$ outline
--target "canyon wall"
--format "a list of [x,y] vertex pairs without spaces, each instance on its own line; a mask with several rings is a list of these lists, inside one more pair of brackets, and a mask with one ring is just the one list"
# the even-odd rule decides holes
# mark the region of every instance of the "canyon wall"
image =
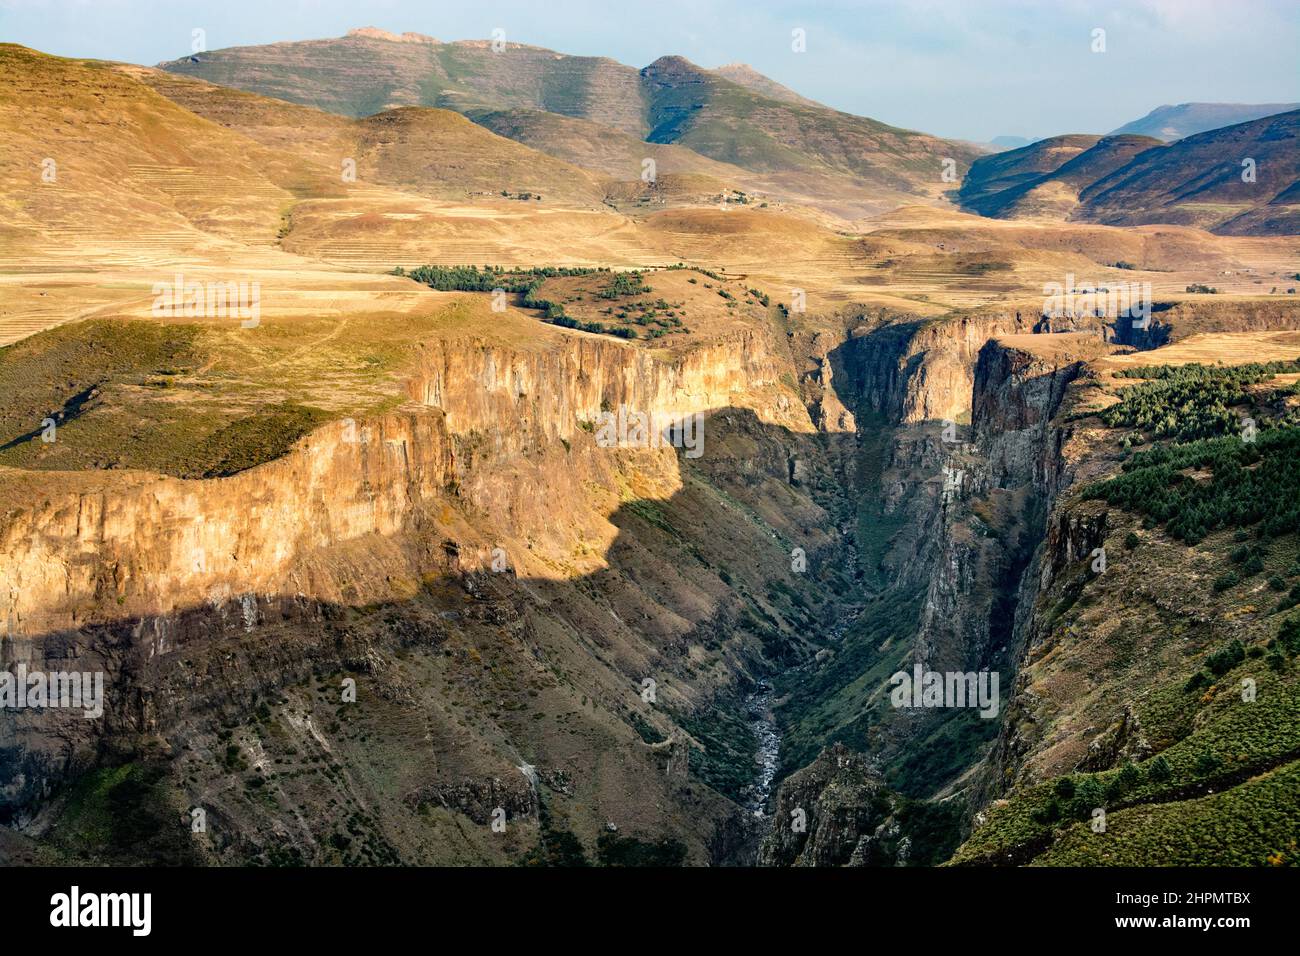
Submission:
[[[592,844],[600,813],[649,833],[683,833],[696,861],[728,857],[745,837],[741,808],[685,776],[688,750],[705,775],[731,772],[726,744],[694,736],[689,717],[722,694],[730,703],[766,655],[804,654],[793,626],[814,608],[764,588],[789,558],[793,536],[812,558],[839,546],[822,510],[798,481],[825,484],[808,412],[792,390],[789,351],[765,330],[746,330],[673,356],[587,335],[561,333],[516,348],[473,336],[428,342],[412,366],[404,405],[369,421],[334,421],[307,436],[286,456],[229,478],[195,482],[137,473],[61,474],[0,523],[0,561],[9,589],[3,659],[10,669],[104,671],[108,682],[103,720],[59,710],[6,712],[0,722],[0,816],[42,839],[60,818],[67,783],[101,780],[104,766],[165,766],[169,799],[203,805],[220,824],[200,847],[203,860],[268,860],[280,844],[307,860],[333,859],[323,802],[389,807],[394,819],[367,822],[377,854],[408,860],[517,857],[539,833],[539,791]],[[620,405],[664,419],[704,414],[704,458],[694,463],[675,450],[598,448],[592,425]],[[353,741],[305,685],[350,674],[361,684],[375,722]],[[354,766],[401,779],[376,790],[355,779],[330,781],[325,793],[291,791],[309,753],[331,762],[351,748]],[[525,834],[497,845],[456,829],[458,814],[485,818],[498,798],[525,820]],[[278,816],[230,789],[247,765],[284,805]],[[583,725],[584,748],[513,715],[529,709]],[[654,798],[629,802],[604,784],[611,753],[625,767],[614,775]],[[356,751],[367,733],[411,758],[380,773],[374,746]],[[257,712],[293,739],[276,750],[244,722]],[[444,842],[409,832],[412,812],[432,813]],[[660,681],[658,706],[637,696],[646,673]],[[778,488],[787,488],[780,511],[759,513]],[[536,784],[514,769],[522,762],[537,767]],[[792,580],[814,602],[819,585]]]

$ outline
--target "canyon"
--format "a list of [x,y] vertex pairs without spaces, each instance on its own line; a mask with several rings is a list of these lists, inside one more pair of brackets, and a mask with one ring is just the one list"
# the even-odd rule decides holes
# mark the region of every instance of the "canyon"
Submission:
[[[8,218],[0,242],[0,671],[102,673],[105,711],[0,709],[0,859],[18,864],[891,866],[1293,861],[1300,638],[1292,637],[1300,558],[1287,500],[1226,515],[1223,486],[1292,489],[1300,352],[1299,251],[1280,202],[1258,235],[1218,235],[1218,222],[1085,224],[1031,201],[991,219],[954,209],[929,162],[954,144],[828,110],[741,66],[708,71],[669,56],[642,70],[527,47],[521,88],[482,45],[362,29],[338,40],[219,51],[149,69],[0,48],[0,67],[15,92],[0,114],[15,147],[0,167]],[[183,268],[187,281],[256,283],[259,319],[155,314],[150,290]],[[891,674],[982,674],[996,707],[897,707]],[[1149,323],[1096,308],[1049,309],[1044,290],[1076,276],[1146,288]],[[612,443],[599,423],[628,410],[656,422],[701,421],[699,448]],[[1012,156],[994,170],[961,146],[971,186],[1018,189],[1068,167]],[[661,185],[619,170],[643,153],[680,166]],[[760,150],[739,135],[747,109],[766,125]],[[301,69],[311,51],[321,52],[334,86]],[[57,180],[34,189],[43,156],[59,156]],[[1290,113],[1230,135],[1290,129]],[[93,123],[104,141],[91,155],[76,146]],[[799,142],[774,153],[767,139],[794,128]],[[1151,488],[1193,501],[1178,513]],[[617,130],[599,151],[582,140]]]

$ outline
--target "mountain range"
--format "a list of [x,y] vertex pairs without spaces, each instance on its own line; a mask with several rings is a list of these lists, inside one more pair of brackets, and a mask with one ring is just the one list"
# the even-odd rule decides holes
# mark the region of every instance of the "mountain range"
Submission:
[[1110,135],[1133,134],[1149,136],[1168,142],[1192,135],[1273,115],[1300,109],[1300,103],[1251,104],[1209,103],[1202,102],[1160,106],[1141,118],[1117,128]]
[[[642,177],[642,159],[657,155],[641,143],[682,146],[699,157],[743,170],[730,178],[752,190],[766,190],[794,202],[853,217],[911,201],[927,201],[940,193],[945,158],[963,172],[978,153],[973,147],[829,109],[796,94],[741,64],[707,71],[680,57],[664,56],[640,71],[606,58],[571,56],[512,42],[496,49],[490,41],[441,42],[408,34],[402,38],[364,27],[339,38],[217,50],[163,63],[162,69],[356,118],[403,105],[449,109],[568,161],[585,158],[574,151],[599,138],[635,148],[604,152],[597,164],[623,181]],[[671,172],[695,172],[705,166],[681,151],[667,155]],[[583,128],[564,119],[591,124]]]
[[957,195],[964,208],[999,218],[1043,217],[1123,226],[1160,222],[1193,225],[1219,233],[1245,235],[1292,234],[1300,230],[1300,114],[1300,109],[1199,133],[1166,144],[1150,137],[1127,133],[1099,137],[1082,135],[1054,137],[975,161]]

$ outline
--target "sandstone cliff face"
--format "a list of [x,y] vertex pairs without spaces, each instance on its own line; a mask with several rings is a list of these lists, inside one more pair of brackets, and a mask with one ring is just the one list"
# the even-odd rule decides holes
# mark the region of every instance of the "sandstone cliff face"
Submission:
[[[727,407],[752,408],[761,421],[809,431],[806,411],[791,395],[775,388],[778,362],[761,335],[753,334],[690,353],[670,364],[640,350],[586,336],[568,339],[562,348],[513,351],[470,340],[437,343],[425,350],[407,388],[416,405],[371,422],[332,422],[303,440],[289,456],[226,479],[190,481],[140,474],[83,476],[83,490],[35,503],[0,522],[0,557],[11,587],[7,609],[20,634],[40,634],[95,619],[94,608],[111,617],[140,613],[162,613],[207,602],[212,595],[273,590],[284,585],[287,571],[315,550],[370,535],[391,536],[407,528],[418,507],[463,485],[472,503],[484,507],[503,494],[518,496],[518,487],[505,487],[492,470],[519,453],[573,440],[603,412],[623,406],[665,420]],[[319,581],[311,596],[339,600],[340,591]]]
[[1208,331],[1232,332],[1286,330],[1300,326],[1300,303],[1276,298],[1254,302],[1217,302],[1209,295],[1205,301],[1184,301],[1163,305],[1157,303],[1147,330],[1134,328],[1129,319],[1080,314],[1050,318],[1035,310],[983,311],[938,320],[900,321],[881,326],[867,325],[855,330],[845,350],[844,362],[857,376],[852,386],[862,401],[894,423],[914,424],[926,421],[961,421],[970,415],[980,352],[990,340],[1010,335],[1074,333],[1144,350]]
[[602,410],[616,410],[619,405],[671,418],[729,407],[750,408],[762,421],[808,431],[807,411],[787,393],[774,387],[789,362],[778,355],[765,332],[748,328],[665,361],[648,351],[596,336],[573,336],[562,348],[508,349],[477,342],[432,343],[424,350],[407,390],[414,401],[446,410],[449,431],[461,435],[474,431],[493,434],[499,444],[512,441],[517,433],[549,440],[573,438],[583,422],[595,422]]
[[1115,324],[1113,337],[1120,343],[1132,345],[1142,350],[1151,349],[1201,333],[1212,332],[1289,331],[1300,326],[1300,302],[1276,296],[1248,302],[1236,301],[1216,301],[1216,296],[1208,295],[1201,299],[1191,299],[1169,304],[1167,308],[1156,306],[1147,329],[1133,328],[1130,322],[1123,320]]
[[[362,427],[346,422],[333,422],[310,435],[287,457],[222,480],[192,481],[138,474],[115,481],[88,475],[85,490],[34,503],[31,510],[8,515],[0,532],[0,554],[12,589],[10,606],[19,634],[34,637],[107,617],[166,613],[223,599],[233,593],[278,591],[285,586],[288,570],[317,549],[369,535],[392,535],[402,528],[418,502],[430,499],[447,485],[453,460],[451,442],[440,413],[414,411],[391,415]],[[326,587],[320,597],[338,597]]]
[[913,424],[927,421],[962,420],[970,416],[975,372],[979,353],[992,338],[1005,335],[1044,332],[1096,331],[1100,336],[1102,321],[1095,318],[1057,319],[1054,324],[1036,312],[1004,312],[974,313],[953,319],[896,324],[855,335],[852,345],[862,397],[876,410],[898,424]]
[[[838,546],[806,491],[792,491],[784,509],[757,520],[736,503],[824,472],[814,447],[798,452],[796,435],[814,430],[802,403],[777,381],[790,367],[764,333],[748,331],[669,359],[587,335],[559,335],[541,345],[507,348],[470,337],[428,343],[412,371],[405,406],[375,420],[331,422],[282,458],[224,480],[186,481],[128,472],[62,476],[57,491],[0,521],[0,565],[8,582],[5,665],[106,671],[106,718],[97,722],[64,711],[6,713],[0,725],[3,818],[43,832],[54,812],[44,800],[109,754],[138,755],[142,740],[160,742],[170,761],[199,759],[191,774],[211,788],[215,772],[252,762],[256,773],[274,774],[268,743],[217,728],[270,703],[270,721],[295,740],[273,763],[349,748],[299,682],[351,673],[399,712],[372,728],[389,746],[434,693],[423,745],[434,757],[413,760],[395,797],[402,813],[483,815],[493,796],[524,788],[502,803],[537,833],[537,789],[585,807],[571,826],[590,827],[602,801],[662,833],[679,800],[710,809],[693,822],[693,854],[703,853],[738,808],[683,776],[690,752],[705,746],[637,695],[645,674],[659,677],[659,706],[685,716],[743,680],[766,650],[737,617],[744,605],[720,578],[733,545],[789,568],[789,535],[803,529],[809,555]],[[622,405],[660,418],[707,413],[699,481],[686,488],[675,451],[597,448],[590,423]],[[282,838],[307,860],[329,852],[321,832],[280,833],[279,817],[210,792],[194,794],[226,828],[202,849],[214,860],[261,858]],[[522,686],[532,686],[544,710],[587,712],[585,738],[610,741],[575,754],[562,736],[509,722]],[[655,799],[633,805],[600,790],[605,749],[629,751],[624,772]],[[403,859],[440,860],[438,845],[394,836],[392,822],[374,825],[377,842]],[[470,713],[505,709],[493,727],[465,731],[453,700],[483,694]],[[464,690],[454,672],[487,667],[493,671],[482,690]],[[638,709],[644,731],[670,740],[648,748],[625,723]],[[323,796],[285,792],[290,807],[316,806]],[[678,549],[688,542],[699,573],[684,574]],[[731,565],[737,584],[773,573]],[[703,522],[701,529],[675,528],[677,508]],[[523,852],[519,840],[470,852]],[[763,613],[784,630],[784,611],[763,602]],[[533,789],[512,763],[538,767]],[[707,489],[709,480],[729,489],[733,501]],[[364,751],[352,756],[363,767],[376,758]]]

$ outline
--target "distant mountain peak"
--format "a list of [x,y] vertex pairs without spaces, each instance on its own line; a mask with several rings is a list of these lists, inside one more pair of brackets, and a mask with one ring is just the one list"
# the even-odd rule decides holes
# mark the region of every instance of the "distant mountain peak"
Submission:
[[640,72],[649,75],[688,74],[705,75],[707,71],[680,55],[670,54],[659,57]]
[[433,37],[415,32],[405,32],[399,35],[373,26],[366,26],[347,30],[346,37],[352,37],[381,40],[389,42],[439,45],[441,41]]
[[1300,105],[1283,103],[1256,104],[1188,102],[1175,105],[1161,105],[1143,117],[1118,128],[1113,133],[1133,133],[1153,136],[1167,142],[1204,132],[1294,110]]

